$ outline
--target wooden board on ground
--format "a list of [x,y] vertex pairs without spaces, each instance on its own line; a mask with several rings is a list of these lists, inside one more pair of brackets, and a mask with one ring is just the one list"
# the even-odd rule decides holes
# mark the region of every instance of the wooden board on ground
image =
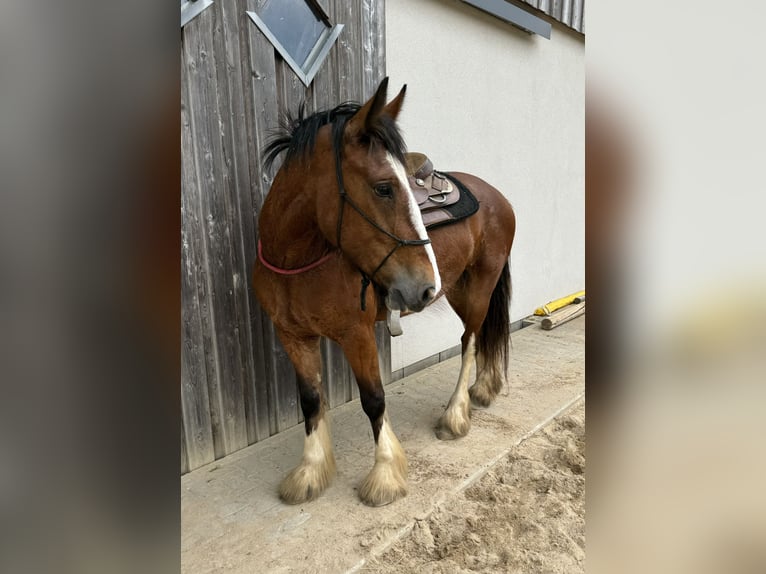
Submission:
[[545,330],[550,330],[566,322],[582,315],[585,311],[585,302],[580,302],[582,303],[569,305],[552,313],[549,317],[545,317],[541,322],[541,327]]

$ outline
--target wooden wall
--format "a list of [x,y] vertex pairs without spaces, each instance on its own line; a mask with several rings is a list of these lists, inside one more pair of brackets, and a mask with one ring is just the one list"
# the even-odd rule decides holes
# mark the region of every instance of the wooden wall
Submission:
[[[273,177],[261,169],[260,150],[282,111],[295,110],[303,99],[311,110],[331,107],[345,100],[361,101],[370,96],[385,73],[384,0],[318,0],[333,23],[346,25],[311,86],[306,89],[245,13],[259,8],[263,0],[218,0],[181,30],[182,114],[182,344],[182,472],[188,471],[302,422],[293,369],[273,331],[272,323],[261,310],[251,291],[250,271],[255,258],[258,214]],[[339,349],[333,343],[323,342],[324,382],[331,407],[358,397],[357,387]],[[390,345],[381,325],[378,336],[384,382],[390,380]]]
[[525,3],[541,11],[557,21],[583,34],[585,33],[584,10],[585,0],[520,0]]

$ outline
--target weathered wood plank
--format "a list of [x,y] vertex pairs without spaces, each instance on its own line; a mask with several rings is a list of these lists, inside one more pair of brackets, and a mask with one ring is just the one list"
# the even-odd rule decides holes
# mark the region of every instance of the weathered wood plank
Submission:
[[[277,111],[274,48],[245,14],[249,4],[248,0],[240,0],[239,4],[243,19],[241,41],[246,47],[243,51],[243,73],[247,136],[247,155],[249,160],[250,182],[249,210],[243,205],[243,214],[247,210],[253,226],[253,242],[257,241],[257,222],[261,207],[273,179],[271,173],[267,173],[262,164],[261,155],[269,129],[276,126]],[[272,342],[267,336],[263,323],[268,321],[250,287],[249,292],[251,306],[250,317],[250,326],[255,369],[254,397],[256,412],[257,441],[270,436],[273,428],[270,418],[271,408],[269,394],[273,372],[267,369],[267,362],[270,362]],[[248,285],[251,285],[251,273],[248,271]],[[251,266],[254,260],[251,255]]]
[[245,413],[244,384],[246,377],[246,367],[243,363],[242,336],[242,298],[244,282],[240,271],[243,266],[239,238],[240,234],[235,183],[234,163],[231,137],[232,121],[230,71],[233,67],[227,59],[226,39],[228,34],[224,11],[225,2],[215,4],[213,15],[213,51],[215,66],[215,117],[211,118],[210,131],[213,143],[213,152],[217,168],[215,192],[210,198],[211,204],[217,212],[217,220],[213,220],[213,231],[220,233],[220,240],[215,244],[215,233],[210,244],[217,247],[218,272],[211,276],[216,293],[214,312],[218,313],[215,327],[218,359],[221,366],[220,393],[226,454],[247,446],[247,418]]
[[561,22],[562,18],[562,0],[551,0],[551,10],[550,15],[555,19]]
[[217,66],[225,65],[224,58],[216,52],[215,35],[222,34],[219,2],[194,21],[199,21],[198,33],[188,36],[186,60],[197,64],[190,67],[190,94],[198,172],[197,177],[205,237],[208,296],[211,322],[209,339],[216,368],[215,377],[208,377],[213,434],[216,456],[220,457],[247,445],[247,432],[245,423],[241,358],[235,320],[236,316],[233,279],[236,253],[231,247],[232,223],[227,215],[227,200],[231,194],[223,147],[222,126],[227,113],[227,85],[216,82]]
[[575,318],[585,313],[585,301],[581,302],[582,303],[568,305],[554,312],[548,317],[544,317],[541,322],[541,328],[545,330],[550,330]]
[[338,80],[338,93],[340,101],[359,101],[363,100],[361,73],[362,69],[360,43],[361,45],[360,27],[359,23],[361,19],[361,4],[357,2],[346,2],[342,0],[334,0],[337,21],[346,24],[337,41],[336,49],[338,55],[336,72]]
[[[385,75],[385,66],[380,64],[385,61],[385,20],[382,0],[363,0],[363,5],[360,24],[361,28],[362,78],[362,97],[366,98],[372,95]],[[395,82],[395,87],[400,82]]]
[[240,378],[248,445],[257,439],[257,412],[254,393],[255,370],[252,350],[253,344],[250,325],[249,273],[255,253],[254,222],[250,213],[250,177],[248,156],[242,152],[247,149],[247,134],[240,47],[240,13],[235,3],[223,2],[215,8],[220,15],[220,27],[216,27],[214,36],[217,58],[217,84],[225,89],[220,91],[222,118],[221,128],[222,146],[225,164],[221,168],[230,183],[225,198],[225,215],[231,227],[229,241],[233,274],[231,286],[235,315],[231,318],[230,327],[238,343],[234,351],[239,353]]
[[203,14],[188,24],[184,29],[187,40],[184,44],[184,58],[188,71],[190,121],[193,145],[192,155],[196,172],[195,179],[194,193],[189,202],[194,202],[194,211],[199,223],[196,237],[199,241],[199,264],[196,269],[196,286],[202,337],[202,347],[206,376],[209,415],[215,456],[223,456],[221,445],[218,408],[212,399],[218,385],[217,380],[219,376],[215,348],[213,319],[211,305],[208,259],[207,234],[205,227],[201,196],[204,192],[205,186],[202,180],[213,171],[211,154],[206,150],[206,138],[201,138],[199,132],[203,130],[198,124],[205,124],[205,118],[200,116],[200,109],[204,109],[207,100],[200,97],[200,84],[206,82],[205,69],[200,70],[200,61],[209,58],[209,50],[199,48],[203,25],[210,16]]
[[562,0],[561,17],[561,22],[566,25],[571,27],[572,13],[572,0]]
[[541,11],[565,25],[579,32],[584,33],[583,22],[584,4],[584,0],[523,0],[526,4]]
[[[189,301],[189,293],[194,292],[194,286],[187,285],[181,296],[188,299],[183,303],[182,344],[181,394],[182,416],[186,429],[187,444],[186,448],[190,469],[215,460],[214,442],[212,432],[212,424],[208,398],[208,390],[202,345],[201,322],[194,301]],[[182,274],[186,276],[188,267],[182,265]]]
[[583,0],[572,0],[572,8],[571,25],[576,31],[581,31],[582,23],[582,18]]
[[[188,77],[188,69],[183,57],[184,40],[182,39],[181,119],[182,171],[181,216],[182,249],[181,254],[182,339],[181,360],[181,392],[182,422],[187,427],[184,434],[189,468],[195,468],[214,460],[215,456],[208,399],[207,376],[204,347],[203,326],[200,311],[198,288],[200,281],[197,270],[202,264],[204,246],[203,239],[204,234],[198,212],[196,171],[190,112]],[[194,26],[196,22],[191,22],[186,29]]]
[[[251,182],[258,182],[257,194],[254,193],[254,206],[256,221],[261,207],[273,181],[273,177],[280,165],[279,160],[275,163],[271,173],[264,169],[262,164],[261,151],[267,142],[270,131],[278,126],[280,111],[277,98],[276,57],[275,48],[248,18],[247,34],[249,63],[251,76],[248,97],[252,99],[252,136],[248,149],[251,162]],[[258,0],[254,3],[256,10],[266,0]]]

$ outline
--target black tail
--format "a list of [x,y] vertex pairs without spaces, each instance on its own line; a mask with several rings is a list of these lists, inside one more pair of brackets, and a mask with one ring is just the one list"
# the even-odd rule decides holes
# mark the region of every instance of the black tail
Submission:
[[477,350],[484,356],[486,365],[502,365],[502,377],[498,378],[499,382],[503,380],[508,369],[510,336],[510,327],[509,306],[512,292],[510,270],[507,260],[491,296],[487,314],[482,325],[480,335],[477,341]]

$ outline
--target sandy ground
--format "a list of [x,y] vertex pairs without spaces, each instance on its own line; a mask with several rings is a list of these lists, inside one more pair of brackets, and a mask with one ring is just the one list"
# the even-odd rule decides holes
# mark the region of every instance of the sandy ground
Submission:
[[474,485],[446,502],[427,519],[417,521],[412,533],[363,568],[362,572],[445,574],[473,572],[562,573],[573,574],[584,572],[585,552],[585,423],[585,408],[583,401],[514,449]]
[[[548,332],[532,326],[512,333],[512,364],[507,385],[488,409],[474,411],[469,435],[456,441],[439,441],[432,430],[453,392],[460,367],[459,356],[443,361],[386,387],[386,397],[392,422],[409,460],[409,491],[407,497],[385,507],[369,508],[359,500],[355,490],[371,468],[374,445],[369,423],[357,400],[332,410],[333,440],[339,475],[318,500],[294,506],[283,504],[277,496],[278,484],[300,458],[304,439],[303,426],[296,426],[181,477],[182,571],[191,574],[233,574],[313,572],[336,573],[371,571],[393,562],[376,559],[407,540],[423,542],[415,552],[426,559],[404,564],[388,570],[397,572],[444,571],[509,571],[515,563],[519,571],[536,572],[535,564],[547,564],[556,572],[550,553],[559,552],[559,571],[576,572],[578,554],[566,545],[583,537],[564,529],[562,518],[576,510],[566,505],[581,492],[561,478],[572,474],[557,456],[551,438],[563,433],[544,429],[583,400],[585,317],[581,317]],[[559,532],[544,528],[545,517],[558,514]],[[493,488],[481,490],[486,471]],[[575,447],[577,434],[574,426],[570,433]],[[539,442],[553,450],[549,456]],[[563,488],[572,488],[568,499]],[[511,452],[514,461],[505,462]]]

